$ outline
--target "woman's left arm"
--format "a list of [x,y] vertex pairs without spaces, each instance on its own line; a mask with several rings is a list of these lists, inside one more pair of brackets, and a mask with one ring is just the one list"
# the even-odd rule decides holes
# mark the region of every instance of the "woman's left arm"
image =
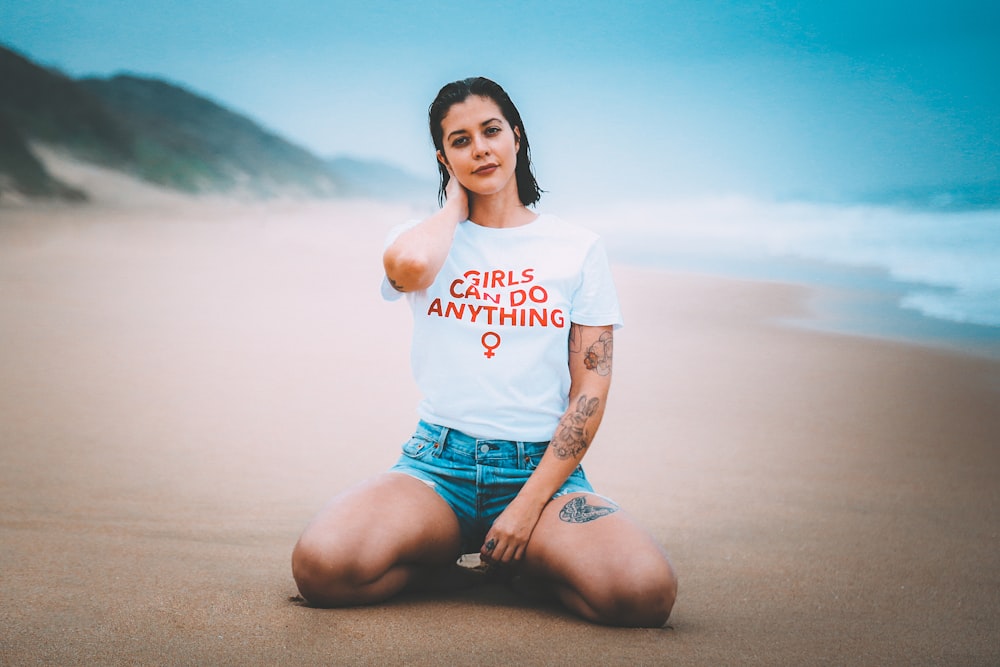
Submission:
[[519,560],[523,557],[527,543],[543,509],[580,462],[591,444],[603,417],[611,380],[613,349],[613,332],[611,326],[585,326],[572,323],[569,336],[569,364],[571,383],[568,406],[540,463],[520,492],[496,520],[488,532],[480,555],[489,561],[506,563]]

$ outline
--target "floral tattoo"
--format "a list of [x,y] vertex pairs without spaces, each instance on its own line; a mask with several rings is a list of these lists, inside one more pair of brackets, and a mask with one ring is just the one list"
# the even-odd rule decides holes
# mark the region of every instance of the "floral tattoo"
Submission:
[[587,348],[584,358],[584,364],[587,369],[593,371],[602,376],[606,376],[611,374],[613,350],[613,335],[609,332],[603,332],[600,336],[597,341]]
[[602,376],[610,375],[612,369],[613,347],[613,334],[609,331],[602,332],[597,340],[583,351],[582,329],[580,325],[572,324],[569,335],[569,352],[574,353],[584,352],[583,362],[586,369],[593,371]]
[[560,421],[551,445],[556,456],[561,459],[574,458],[581,456],[583,451],[589,446],[590,436],[587,431],[587,420],[597,412],[600,402],[598,398],[589,398],[584,394],[578,400],[574,410],[565,414]]

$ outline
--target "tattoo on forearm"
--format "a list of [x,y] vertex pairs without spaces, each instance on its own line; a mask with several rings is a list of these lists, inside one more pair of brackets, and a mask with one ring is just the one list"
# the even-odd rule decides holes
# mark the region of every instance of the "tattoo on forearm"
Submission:
[[563,522],[572,523],[586,523],[614,513],[618,511],[619,507],[613,503],[609,506],[595,505],[588,504],[586,496],[578,496],[568,501],[560,511],[559,517]]
[[605,331],[600,336],[597,341],[587,348],[584,359],[584,364],[587,369],[593,371],[602,376],[606,376],[610,374],[612,369],[613,345],[613,336],[611,332]]
[[560,421],[554,437],[550,444],[557,457],[561,459],[574,458],[581,456],[583,451],[589,446],[590,436],[587,431],[587,420],[597,412],[600,402],[598,398],[589,398],[583,394],[578,400],[574,411],[565,414]]
[[386,276],[388,281],[393,288],[397,291],[401,292],[405,292],[405,288],[390,277]]

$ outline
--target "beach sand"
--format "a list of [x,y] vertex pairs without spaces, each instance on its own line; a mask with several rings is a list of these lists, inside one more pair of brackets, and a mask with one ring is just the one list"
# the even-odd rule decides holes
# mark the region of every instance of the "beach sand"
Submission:
[[404,305],[383,303],[378,294],[381,242],[388,228],[410,214],[404,207],[359,202],[240,204],[162,199],[154,205],[0,207],[0,664],[150,664],[177,665],[317,664],[790,665],[998,664],[1000,656],[1000,362],[923,348],[794,328],[781,321],[805,313],[806,288],[614,266],[627,324],[616,336],[615,380],[605,422],[584,465],[599,491],[616,499],[665,545],[680,576],[679,596],[668,629],[596,627],[495,584],[439,595],[412,595],[369,608],[316,610],[298,604],[289,566],[291,547],[307,521],[332,494],[388,467],[415,423],[416,392],[408,368],[409,313]]

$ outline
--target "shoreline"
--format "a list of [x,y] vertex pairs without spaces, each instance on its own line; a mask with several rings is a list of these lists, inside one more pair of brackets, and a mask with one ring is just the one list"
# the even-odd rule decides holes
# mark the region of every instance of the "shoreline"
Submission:
[[756,280],[801,284],[818,289],[815,308],[824,328],[850,333],[962,349],[969,353],[1000,359],[1000,313],[996,278],[1000,271],[1000,208],[969,211],[918,211],[889,206],[764,201],[719,197],[700,200],[635,203],[601,211],[580,211],[581,219],[605,235],[612,257],[632,264]]
[[620,249],[620,264],[641,269],[671,273],[684,273],[767,284],[797,286],[808,291],[803,312],[783,320],[788,326],[867,339],[899,343],[1000,361],[1000,328],[934,317],[903,306],[904,297],[912,290],[944,290],[939,287],[895,280],[884,271],[873,267],[854,267],[816,260],[774,258],[765,269],[763,261],[738,262],[732,265],[721,262],[713,267],[699,261],[685,262],[641,260],[630,257],[628,252]]

